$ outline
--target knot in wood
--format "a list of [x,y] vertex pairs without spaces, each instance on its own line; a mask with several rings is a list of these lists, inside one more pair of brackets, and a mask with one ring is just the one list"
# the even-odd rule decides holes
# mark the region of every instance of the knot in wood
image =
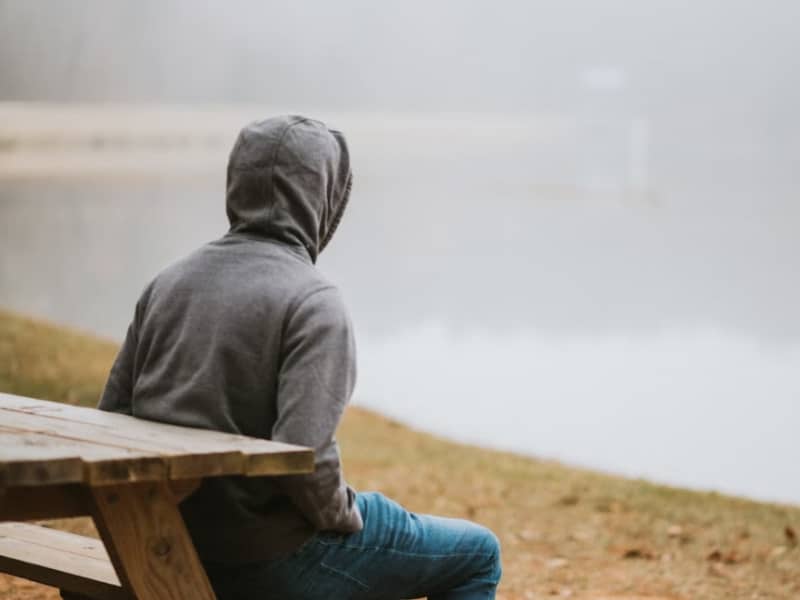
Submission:
[[163,537],[159,537],[151,543],[151,551],[155,556],[160,557],[165,557],[170,553],[171,549],[171,544],[168,539]]

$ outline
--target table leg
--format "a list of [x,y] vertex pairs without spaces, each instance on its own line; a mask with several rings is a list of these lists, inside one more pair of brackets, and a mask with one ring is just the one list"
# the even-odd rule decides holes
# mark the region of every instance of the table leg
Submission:
[[215,600],[215,596],[177,506],[178,500],[165,481],[96,487],[92,489],[95,522],[122,584],[139,600]]

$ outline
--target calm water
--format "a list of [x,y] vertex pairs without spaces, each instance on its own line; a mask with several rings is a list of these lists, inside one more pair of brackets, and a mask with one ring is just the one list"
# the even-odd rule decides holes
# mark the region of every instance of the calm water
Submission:
[[[374,146],[364,153],[347,219],[319,265],[340,285],[351,307],[360,346],[360,377],[356,400],[421,428],[456,438],[676,484],[715,489],[761,498],[800,502],[800,478],[795,476],[800,449],[800,282],[800,213],[790,191],[764,174],[728,170],[722,185],[717,167],[704,174],[691,170],[691,157],[662,165],[662,181],[683,181],[642,197],[582,193],[543,175],[568,171],[555,154],[515,151],[514,156],[462,148],[459,152]],[[216,173],[170,178],[74,178],[0,181],[0,304],[116,339],[122,337],[139,291],[160,267],[225,231],[222,168]],[[533,178],[526,161],[541,165]]]

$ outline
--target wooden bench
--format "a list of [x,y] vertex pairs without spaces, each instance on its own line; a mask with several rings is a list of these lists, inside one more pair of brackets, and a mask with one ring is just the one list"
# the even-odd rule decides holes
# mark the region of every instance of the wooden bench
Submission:
[[[0,566],[0,570],[65,590],[65,596],[115,600],[214,600],[215,596],[178,510],[178,503],[199,486],[203,478],[224,475],[264,476],[311,472],[313,468],[312,450],[265,440],[140,420],[132,417],[0,393],[0,522]],[[102,539],[91,538],[18,521],[85,516],[92,516]]]
[[59,588],[78,597],[86,597],[101,600],[131,600],[132,596],[122,588],[109,556],[100,540],[27,523],[10,522],[0,524],[0,570],[44,584]]

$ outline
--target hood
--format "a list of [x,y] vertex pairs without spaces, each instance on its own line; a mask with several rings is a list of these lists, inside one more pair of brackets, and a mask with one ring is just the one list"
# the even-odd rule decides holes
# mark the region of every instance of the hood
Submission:
[[352,180],[348,148],[343,135],[318,121],[299,116],[282,116],[252,123],[242,129],[231,152],[228,164],[226,206],[231,232],[246,233],[305,248],[313,263],[330,240],[340,220],[348,200]]

